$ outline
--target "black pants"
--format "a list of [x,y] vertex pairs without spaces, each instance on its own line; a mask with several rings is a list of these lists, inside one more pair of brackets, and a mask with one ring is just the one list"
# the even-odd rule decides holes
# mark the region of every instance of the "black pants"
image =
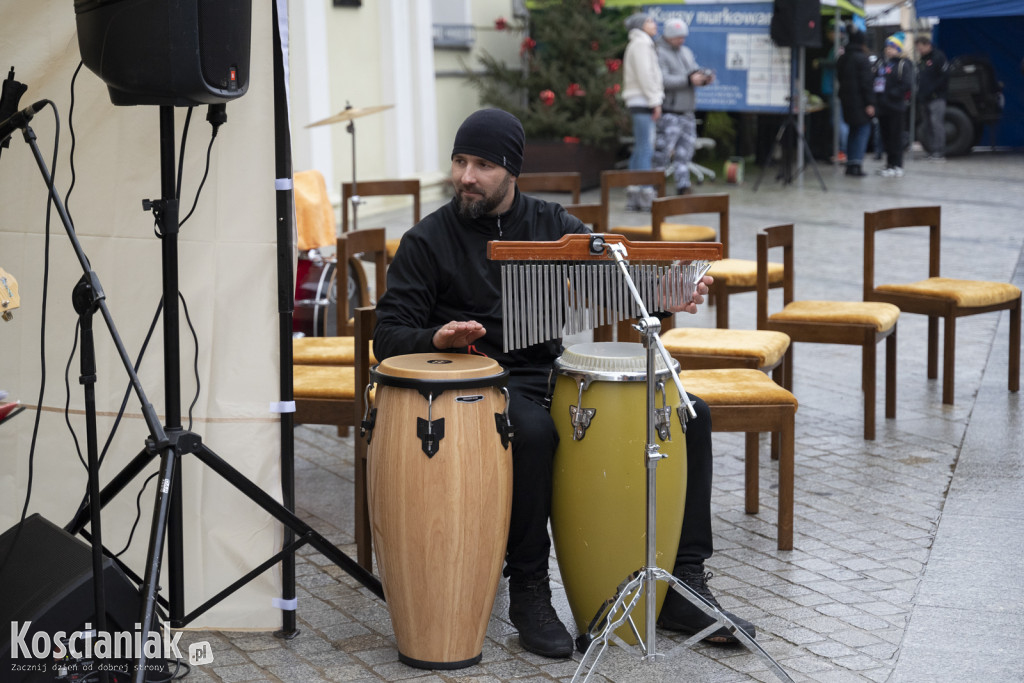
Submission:
[[903,156],[904,112],[888,109],[879,109],[878,118],[883,144],[887,157],[887,167],[903,167]]
[[[511,397],[510,418],[515,429],[513,444],[513,496],[510,529],[504,575],[514,579],[536,579],[547,575],[550,546],[548,524],[551,508],[553,460],[559,439],[553,419],[542,404],[546,395],[546,381],[511,379],[509,386]],[[676,564],[701,564],[713,554],[710,505],[712,477],[711,419],[708,406],[696,396],[690,395],[697,413],[697,419],[689,421],[686,435],[687,457],[687,487],[683,522]]]

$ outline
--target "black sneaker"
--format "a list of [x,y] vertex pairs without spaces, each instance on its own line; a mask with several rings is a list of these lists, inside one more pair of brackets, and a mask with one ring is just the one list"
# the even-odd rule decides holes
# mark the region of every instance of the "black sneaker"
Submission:
[[[688,634],[698,633],[714,623],[716,619],[706,614],[675,590],[670,587],[660,614],[658,625],[663,628]],[[728,617],[751,638],[755,638],[756,630],[753,624],[724,610],[710,591],[707,583],[713,576],[711,572],[704,572],[703,565],[681,565],[676,567],[674,575]],[[703,639],[707,642],[717,644],[731,644],[739,641],[727,626],[723,626]]]
[[518,629],[520,642],[523,648],[532,653],[551,658],[567,658],[571,656],[574,648],[574,641],[558,617],[551,603],[551,592],[548,577],[531,581],[509,580],[509,617],[513,625]]

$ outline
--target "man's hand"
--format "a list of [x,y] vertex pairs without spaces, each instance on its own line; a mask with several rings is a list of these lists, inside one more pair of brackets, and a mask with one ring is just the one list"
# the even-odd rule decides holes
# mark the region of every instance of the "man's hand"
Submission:
[[704,302],[704,296],[709,292],[709,287],[713,282],[713,276],[705,275],[698,283],[691,301],[680,307],[669,307],[668,311],[673,313],[682,312],[693,314],[697,313],[698,306]]
[[440,350],[452,348],[464,348],[485,335],[486,331],[481,324],[475,321],[452,321],[441,327],[433,336],[432,342],[435,347]]

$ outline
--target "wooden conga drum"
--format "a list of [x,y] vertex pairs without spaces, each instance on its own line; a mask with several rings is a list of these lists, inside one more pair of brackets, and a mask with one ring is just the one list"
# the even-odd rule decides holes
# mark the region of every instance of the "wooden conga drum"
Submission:
[[507,430],[507,399],[503,390],[509,374],[496,361],[481,356],[429,353],[391,357],[371,370],[371,382],[376,384],[375,415],[368,448],[368,502],[376,558],[401,660],[413,667],[455,670],[479,662],[506,550],[512,496],[512,455]]
[[[646,409],[646,351],[640,343],[598,342],[571,345],[555,363],[555,381],[551,410],[560,439],[554,462],[551,523],[557,558],[570,607],[580,633],[586,633],[599,609],[616,594],[617,586],[646,563]],[[669,433],[655,441],[664,457],[656,466],[656,565],[669,572],[673,570],[683,518],[686,486],[686,441],[674,410],[681,400],[668,370],[659,356],[656,376],[662,385],[656,393],[658,408],[669,407]],[[644,599],[630,612],[642,639],[646,637]],[[656,585],[656,605],[660,612],[669,584],[659,581]],[[636,638],[625,623],[615,633],[627,643],[636,644]]]

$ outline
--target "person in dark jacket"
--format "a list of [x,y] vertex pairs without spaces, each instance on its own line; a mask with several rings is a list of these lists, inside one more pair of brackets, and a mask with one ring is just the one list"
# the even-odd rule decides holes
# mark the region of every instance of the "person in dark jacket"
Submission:
[[886,167],[878,172],[887,177],[900,177],[904,176],[903,161],[903,154],[905,127],[905,117],[909,102],[914,76],[913,64],[903,56],[905,36],[901,31],[886,38],[884,50],[884,59],[879,62],[875,75],[874,86],[877,114],[886,155]]
[[[566,234],[588,232],[586,226],[558,205],[520,194],[515,182],[522,164],[524,133],[518,118],[498,109],[484,109],[469,116],[457,131],[453,145],[451,175],[456,197],[406,232],[388,271],[387,289],[377,304],[378,321],[373,340],[375,357],[382,360],[400,354],[446,351],[487,355],[509,370],[510,418],[513,425],[513,501],[504,572],[509,581],[509,615],[524,649],[543,656],[561,658],[571,657],[574,641],[552,607],[548,570],[550,547],[548,524],[551,507],[552,467],[559,436],[547,408],[548,373],[562,350],[559,339],[504,353],[500,263],[486,258],[488,240],[553,241]],[[673,573],[712,602],[703,563],[713,553],[710,506],[712,463],[710,412],[706,403],[692,396],[699,416],[687,428],[687,484],[683,528]],[[715,622],[671,590],[661,613],[662,626],[695,634]],[[693,313],[712,280],[706,277],[699,285],[697,295],[682,310]],[[705,638],[711,642],[736,642],[725,626]],[[756,629],[747,621],[728,615],[753,638]]]
[[922,123],[922,142],[928,153],[928,159],[938,161],[944,160],[946,135],[944,122],[949,79],[946,57],[942,51],[934,47],[928,36],[918,36],[914,41],[919,55],[917,99]]
[[838,95],[842,109],[843,119],[849,126],[847,154],[846,176],[865,176],[862,165],[871,131],[872,120],[875,114],[875,97],[871,64],[864,42],[864,32],[854,31],[850,33],[847,49],[838,59],[836,69],[838,84]]

